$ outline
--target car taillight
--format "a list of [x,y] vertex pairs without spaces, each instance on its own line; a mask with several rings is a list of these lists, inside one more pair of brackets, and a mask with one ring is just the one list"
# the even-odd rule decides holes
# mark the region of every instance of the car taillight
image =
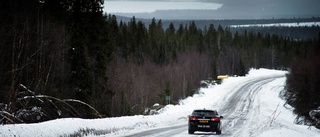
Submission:
[[196,120],[197,119],[196,116],[189,116],[189,120]]
[[218,117],[212,117],[212,119],[210,120],[215,121],[219,121],[221,119]]

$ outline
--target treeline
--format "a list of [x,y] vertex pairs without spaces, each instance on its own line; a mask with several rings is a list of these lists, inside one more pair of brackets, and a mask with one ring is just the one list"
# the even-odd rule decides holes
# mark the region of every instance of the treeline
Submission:
[[[295,121],[298,124],[303,124],[311,126],[315,126],[316,128],[320,129],[320,87],[319,89],[320,81],[320,72],[319,74],[320,66],[320,57],[319,50],[317,50],[316,54],[308,56],[303,58],[299,58],[294,60],[290,67],[289,75],[287,75],[286,90],[283,94],[287,104],[291,105],[294,109],[294,113],[297,114]],[[319,47],[320,42],[318,42]]]
[[[234,35],[237,32],[242,33],[245,31],[251,31],[255,33],[263,33],[261,34],[269,33],[272,35],[278,35],[284,37],[289,37],[294,39],[305,40],[317,38],[320,30],[320,26],[316,25],[308,27],[302,25],[300,26],[276,26],[270,27],[272,26],[266,27],[259,26],[243,27],[231,27],[230,30]],[[318,17],[314,17],[312,18],[300,18],[278,19],[241,19],[243,20],[239,19],[234,20],[230,19],[220,20],[196,20],[194,21],[198,28],[202,29],[203,30],[207,25],[207,27],[211,24],[219,24],[224,28],[230,26],[245,25],[249,25],[249,24],[253,25],[266,24],[277,24],[282,23],[280,24],[291,23],[304,24],[305,22],[312,23],[320,22],[320,18]],[[167,29],[171,23],[177,28],[178,28],[180,24],[187,24],[192,21],[190,20],[163,20],[163,25],[164,29]],[[142,21],[146,23],[146,26],[150,24],[152,20],[150,19],[136,19]],[[117,16],[118,20],[122,20],[128,22],[131,20],[129,18],[121,17]],[[217,27],[219,26],[214,26]]]
[[[125,114],[135,114],[140,113],[146,108],[157,102],[161,102],[165,96],[171,95],[172,99],[176,101],[194,93],[200,80],[210,77],[215,77],[219,74],[238,75],[245,75],[250,67],[259,68],[287,69],[292,59],[301,56],[305,56],[316,47],[315,40],[311,40],[301,41],[275,35],[250,32],[245,31],[241,33],[236,32],[233,36],[229,28],[223,28],[220,24],[216,27],[212,24],[204,29],[198,28],[193,20],[186,25],[182,24],[177,28],[171,23],[167,29],[163,29],[162,21],[153,19],[151,23],[147,26],[141,21],[136,21],[134,17],[127,23],[119,22],[118,34],[120,41],[116,53],[116,59],[112,60],[109,66],[112,67],[109,76],[108,86],[113,92],[122,94],[115,94],[114,99],[124,101],[119,104],[112,103],[116,113]],[[171,86],[171,94],[162,95],[167,81]]]
[[[97,113],[87,105],[67,103],[67,98],[73,98],[91,105],[104,116],[115,116],[139,114],[145,113],[145,109],[156,103],[164,105],[168,103],[175,104],[181,99],[196,93],[202,79],[215,78],[218,74],[239,75],[245,75],[250,68],[262,68],[284,69],[288,68],[294,58],[305,57],[318,50],[319,38],[307,40],[297,40],[268,33],[255,33],[251,31],[237,32],[233,34],[230,29],[219,25],[210,24],[203,29],[198,27],[194,21],[185,24],[181,24],[177,27],[171,23],[168,28],[164,28],[161,20],[154,19],[147,25],[141,21],[137,21],[134,17],[128,22],[118,22],[116,16],[102,14],[103,1],[99,0],[89,1],[65,0],[25,1],[12,0],[4,2],[1,6],[1,27],[0,34],[1,38],[0,83],[0,103],[0,118],[16,116],[24,122],[34,122],[63,117],[80,117],[87,118],[98,117]],[[30,113],[38,117],[30,121]],[[47,95],[51,98],[39,98],[39,95]],[[170,95],[170,102],[165,101]]]
[[[258,24],[267,24],[286,23],[295,23],[314,22],[318,22],[320,21],[320,17],[312,17],[310,18],[273,18],[267,19],[218,19],[198,20],[194,20],[198,27],[202,29],[206,26],[210,25],[211,24],[219,24],[224,27],[235,25],[239,25]],[[178,20],[172,19],[174,20],[167,19],[165,20],[163,20],[163,25],[165,29],[168,28],[170,23],[173,23],[177,28],[179,25],[180,24],[186,24],[186,22],[189,22],[193,20]],[[117,16],[118,19],[123,21],[125,22],[129,22],[130,20],[130,18],[122,16]],[[144,22],[149,25],[151,23],[151,19],[145,19],[137,18],[137,20],[140,20]]]

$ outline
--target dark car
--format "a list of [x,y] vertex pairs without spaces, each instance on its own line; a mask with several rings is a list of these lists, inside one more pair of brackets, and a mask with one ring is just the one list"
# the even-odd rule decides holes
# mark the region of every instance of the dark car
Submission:
[[195,131],[212,132],[216,132],[216,134],[221,134],[221,123],[220,119],[224,117],[223,116],[219,116],[217,111],[215,110],[209,110],[203,109],[201,110],[195,110],[191,113],[193,114],[187,117],[189,117],[188,128],[188,133],[190,134],[194,134]]

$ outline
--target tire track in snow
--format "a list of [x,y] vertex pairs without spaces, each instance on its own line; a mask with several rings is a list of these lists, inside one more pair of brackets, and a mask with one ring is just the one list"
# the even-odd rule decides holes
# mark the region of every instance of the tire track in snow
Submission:
[[220,107],[219,111],[224,117],[222,125],[222,135],[220,136],[239,136],[239,132],[240,134],[246,126],[245,125],[249,118],[253,115],[254,109],[253,103],[257,94],[261,89],[262,86],[276,79],[277,78],[284,77],[282,76],[279,76],[275,77],[266,77],[250,80],[241,84],[235,89],[230,92],[232,95],[227,96],[223,99],[227,101]]

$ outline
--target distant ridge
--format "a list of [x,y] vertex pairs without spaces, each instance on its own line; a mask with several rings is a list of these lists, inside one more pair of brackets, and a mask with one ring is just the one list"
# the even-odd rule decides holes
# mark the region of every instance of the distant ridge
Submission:
[[[238,25],[257,24],[262,24],[281,23],[289,23],[308,22],[320,22],[320,17],[313,17],[309,18],[282,18],[256,19],[161,19],[162,21],[164,29],[165,28],[167,28],[171,22],[174,24],[177,29],[181,23],[182,25],[188,24],[192,21],[194,21],[199,28],[204,28],[206,25],[207,27],[211,24],[214,24],[217,28],[218,24],[224,27],[234,25]],[[132,18],[134,15],[130,17],[120,16],[121,15],[116,15],[118,22],[122,21],[125,22],[129,22]],[[135,16],[136,20],[137,21],[141,21],[148,25],[150,24],[152,19],[148,19],[140,18]],[[161,18],[155,18],[157,21]]]
[[223,10],[156,10],[155,12],[149,13],[114,13],[114,14],[126,17],[130,17],[135,16],[136,18],[151,19],[154,17],[159,19],[174,20],[178,19],[183,20],[204,20],[209,19],[207,20],[216,19],[268,19],[277,18],[275,19],[284,18],[303,18],[320,17],[320,12],[316,14],[300,13],[295,14],[285,13],[259,13],[253,12],[249,13],[245,13],[234,10],[227,11]]

